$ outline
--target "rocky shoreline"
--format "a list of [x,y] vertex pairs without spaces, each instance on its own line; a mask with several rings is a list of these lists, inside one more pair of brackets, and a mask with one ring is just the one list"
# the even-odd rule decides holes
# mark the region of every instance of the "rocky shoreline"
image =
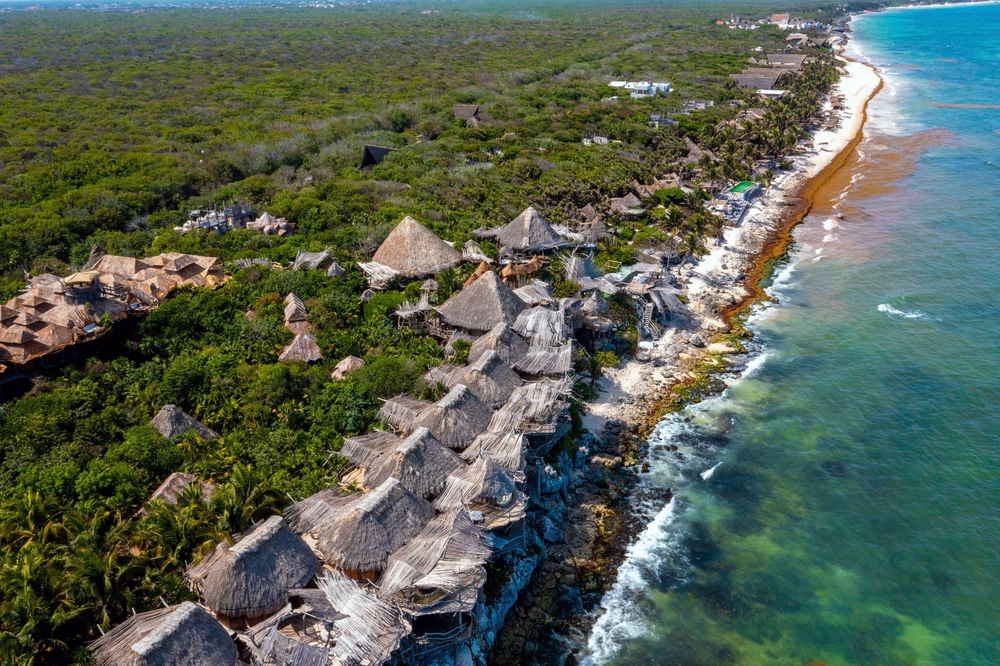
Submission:
[[575,458],[564,457],[549,472],[541,499],[529,516],[529,527],[536,532],[537,567],[518,595],[500,631],[489,631],[495,642],[480,641],[477,662],[487,653],[490,666],[513,666],[523,664],[574,664],[600,609],[601,599],[617,580],[617,567],[624,561],[629,547],[645,525],[635,510],[639,492],[658,496],[641,498],[662,506],[672,498],[670,489],[653,490],[639,485],[646,449],[643,439],[662,416],[725,386],[713,377],[716,372],[738,370],[743,363],[741,339],[746,333],[733,325],[734,316],[763,295],[758,285],[770,259],[782,256],[791,240],[790,231],[807,213],[809,192],[836,170],[861,139],[866,105],[882,85],[876,73],[868,65],[844,60],[843,76],[834,93],[844,95],[845,106],[838,129],[814,133],[812,149],[795,157],[792,169],[779,175],[763,195],[753,203],[738,226],[729,228],[702,261],[676,276],[686,288],[688,316],[675,319],[675,325],[655,341],[648,363],[631,360],[616,369],[608,369],[598,383],[601,397],[589,406],[583,423],[593,435],[586,435]]

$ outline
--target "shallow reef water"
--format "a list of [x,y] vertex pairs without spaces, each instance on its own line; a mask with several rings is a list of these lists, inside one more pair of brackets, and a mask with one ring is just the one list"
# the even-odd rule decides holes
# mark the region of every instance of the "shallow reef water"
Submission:
[[[672,505],[642,507],[650,522],[623,564],[623,581],[607,596],[587,646],[586,664],[888,666],[1000,664],[1000,351],[1000,216],[1000,173],[991,164],[1000,163],[1000,114],[990,106],[1000,83],[1000,34],[988,27],[1000,21],[1000,5],[892,10],[855,19],[850,55],[878,66],[887,86],[869,107],[869,122],[857,155],[826,186],[810,215],[796,230],[789,256],[776,268],[767,287],[778,303],[756,308],[747,325],[754,333],[752,368],[720,396],[663,419],[650,439],[651,470],[642,483],[673,487]],[[681,460],[668,448],[677,445],[685,457]]]

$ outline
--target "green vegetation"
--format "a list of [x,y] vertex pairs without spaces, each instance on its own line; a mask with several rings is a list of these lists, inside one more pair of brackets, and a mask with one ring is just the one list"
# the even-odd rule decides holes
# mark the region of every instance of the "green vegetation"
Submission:
[[[354,263],[369,258],[396,221],[411,214],[447,240],[462,243],[476,227],[508,221],[530,203],[556,224],[589,202],[608,213],[606,201],[672,171],[714,190],[727,178],[745,178],[761,158],[784,158],[820,94],[836,75],[824,51],[792,85],[793,99],[769,103],[765,120],[717,130],[750,95],[733,87],[727,75],[741,69],[754,48],[783,49],[785,35],[778,30],[737,31],[713,24],[733,7],[574,7],[551,9],[450,5],[439,14],[422,15],[418,5],[291,10],[3,13],[0,23],[0,300],[20,289],[25,271],[65,274],[85,263],[94,243],[109,253],[141,256],[165,251],[289,262],[298,251],[331,247],[346,276],[251,267],[216,291],[183,290],[145,320],[119,322],[88,360],[38,378],[30,394],[0,409],[0,662],[21,665],[89,663],[84,644],[133,612],[192,597],[182,579],[183,567],[215,544],[296,499],[336,482],[346,465],[336,454],[344,438],[374,426],[381,399],[406,391],[433,396],[419,377],[443,356],[436,342],[395,324],[389,314],[416,291],[396,284],[362,304],[363,281]],[[668,191],[646,207],[666,204],[661,215],[613,222],[622,236],[602,241],[597,265],[635,262],[637,249],[671,248],[686,261],[700,252],[722,224],[700,208],[702,194]],[[174,232],[189,211],[238,198],[297,224],[299,234],[286,239],[239,230],[225,235]],[[282,299],[291,291],[304,299],[325,360],[319,365],[277,364],[277,352],[291,337],[282,324]],[[174,403],[224,436],[207,443],[190,434],[168,442],[146,424],[163,404]],[[210,498],[186,491],[177,505],[146,505],[150,493],[175,470],[218,484]],[[669,79],[676,91],[650,99],[607,102],[609,77]],[[639,337],[630,300],[609,298],[610,317],[621,325],[618,353],[633,353]],[[650,127],[648,114],[669,112],[690,98],[713,99],[717,107],[685,116],[679,127]],[[401,148],[368,174],[357,170],[366,143]],[[453,117],[454,103],[476,103],[494,120],[475,128]],[[460,288],[472,266],[439,273],[439,301]],[[363,357],[366,365],[341,381],[330,381],[332,366],[347,354]],[[683,166],[687,138],[715,154]],[[592,377],[618,360],[613,352],[593,354]],[[581,139],[596,132],[614,140],[609,146],[583,147]],[[575,283],[561,282],[558,294],[575,293]]]

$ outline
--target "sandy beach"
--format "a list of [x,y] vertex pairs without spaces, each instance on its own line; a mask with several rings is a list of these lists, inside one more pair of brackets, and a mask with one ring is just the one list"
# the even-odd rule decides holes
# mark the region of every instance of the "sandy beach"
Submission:
[[[842,59],[842,77],[829,94],[845,97],[835,129],[814,133],[810,148],[794,156],[790,170],[779,174],[749,208],[737,226],[726,228],[722,240],[708,244],[709,253],[697,263],[673,268],[671,272],[687,294],[687,315],[676,315],[653,345],[648,362],[628,359],[617,368],[606,368],[598,381],[599,399],[588,404],[582,422],[590,432],[574,461],[550,470],[550,482],[563,484],[562,499],[547,500],[543,535],[547,548],[530,584],[522,591],[498,635],[494,653],[518,655],[538,648],[533,642],[540,626],[552,628],[572,642],[585,641],[597,616],[583,611],[581,593],[591,596],[615,583],[617,566],[627,557],[628,549],[645,526],[630,500],[644,467],[644,438],[674,386],[698,379],[693,371],[700,362],[723,356],[723,362],[737,372],[750,358],[716,339],[729,330],[726,315],[756,298],[762,256],[784,254],[790,229],[801,220],[812,191],[838,171],[861,139],[866,104],[882,83],[872,67]],[[663,505],[670,501],[672,490],[663,489],[644,499]],[[499,666],[512,666],[516,661],[494,661]],[[566,608],[578,609],[566,618]]]
[[[607,421],[618,421],[636,428],[647,422],[655,405],[666,395],[673,384],[693,379],[691,368],[708,353],[723,353],[735,351],[725,345],[711,342],[715,335],[729,328],[720,313],[752,296],[746,283],[752,273],[755,260],[780,229],[788,225],[789,217],[801,213],[801,193],[808,182],[830,175],[823,173],[859,139],[863,129],[865,105],[879,87],[880,79],[873,67],[841,58],[844,72],[830,95],[843,95],[845,108],[839,113],[840,121],[834,129],[814,132],[810,150],[793,158],[793,169],[778,175],[770,187],[751,204],[738,226],[725,228],[722,241],[708,245],[710,252],[696,265],[673,270],[688,291],[688,317],[678,317],[654,344],[650,362],[629,361],[616,369],[607,369],[598,383],[601,397],[590,406],[584,421],[590,432],[600,433]],[[831,109],[828,100],[823,110]]]

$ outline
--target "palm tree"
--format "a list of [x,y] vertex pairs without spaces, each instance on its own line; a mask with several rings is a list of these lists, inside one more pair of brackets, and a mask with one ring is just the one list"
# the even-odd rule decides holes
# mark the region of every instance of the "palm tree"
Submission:
[[667,209],[664,218],[664,224],[670,228],[676,228],[682,226],[685,218],[683,211],[676,204],[671,204]]
[[681,264],[682,267],[690,257],[695,255],[702,256],[708,252],[703,243],[701,236],[694,232],[690,232],[681,237],[680,251],[684,253],[684,257]]
[[443,301],[450,297],[456,291],[460,288],[461,284],[459,273],[453,267],[449,267],[439,273],[436,277],[438,284],[437,297]]
[[61,514],[54,500],[42,496],[38,490],[28,490],[25,494],[13,500],[4,507],[2,525],[0,525],[0,537],[5,552],[15,552],[27,546],[36,545],[46,545],[64,537],[67,533],[60,520]]
[[229,481],[216,491],[211,502],[214,512],[219,518],[219,528],[230,535],[243,532],[255,522],[279,513],[282,502],[280,492],[264,483],[263,479],[249,466],[237,464],[233,469]]
[[149,506],[148,513],[135,537],[136,545],[152,560],[158,563],[162,571],[182,566],[215,547],[224,536],[216,527],[213,516],[206,510],[200,510],[196,507],[188,506],[182,507],[154,500]]
[[3,600],[0,610],[0,663],[22,666],[34,666],[41,663],[61,663],[68,660],[70,649],[66,640],[73,634],[72,627],[76,620],[84,615],[85,611],[68,604],[60,588],[61,576],[45,549],[36,544],[25,547],[18,555],[15,566],[7,567],[0,578]]

